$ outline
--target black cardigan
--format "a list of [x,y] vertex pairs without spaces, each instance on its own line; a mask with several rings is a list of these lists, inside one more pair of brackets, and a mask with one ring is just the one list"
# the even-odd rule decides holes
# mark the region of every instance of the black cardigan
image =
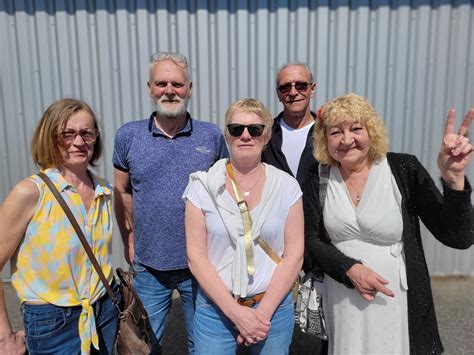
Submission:
[[[282,145],[282,131],[280,121],[283,117],[283,112],[281,112],[274,120],[272,128],[272,136],[267,146],[262,153],[262,161],[274,166],[288,173],[294,177],[294,176],[281,149]],[[312,152],[313,150],[312,137],[314,125],[309,129],[305,147],[302,153],[299,164],[296,178],[300,185],[300,186],[304,183],[307,173],[310,168],[316,161],[313,156]],[[315,118],[315,113],[311,112],[311,115]]]
[[[419,220],[420,218],[436,239],[448,246],[459,249],[466,249],[471,246],[474,232],[473,208],[470,200],[471,188],[466,178],[464,191],[455,191],[443,184],[444,197],[439,191],[428,173],[415,156],[406,154],[388,153],[387,160],[402,196],[403,239],[408,285],[407,295],[410,350],[410,354],[435,354],[443,352],[443,347],[439,336],[429,277],[421,239]],[[322,216],[319,205],[319,180],[317,163],[308,171],[308,176],[303,188],[303,196],[305,220],[305,268],[320,269],[337,281],[343,283],[348,287],[354,287],[346,276],[347,270],[358,261],[346,256],[333,246],[325,234]]]

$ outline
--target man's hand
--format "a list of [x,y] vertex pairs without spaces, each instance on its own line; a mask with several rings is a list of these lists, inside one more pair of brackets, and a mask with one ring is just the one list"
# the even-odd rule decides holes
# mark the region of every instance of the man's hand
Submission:
[[128,246],[124,246],[124,252],[125,260],[126,260],[128,264],[133,265],[134,259],[134,241],[132,236],[132,239],[129,235],[128,244],[127,242]]

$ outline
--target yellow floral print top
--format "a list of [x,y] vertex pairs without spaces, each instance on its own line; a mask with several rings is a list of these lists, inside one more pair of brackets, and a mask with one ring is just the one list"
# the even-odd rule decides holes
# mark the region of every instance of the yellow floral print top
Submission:
[[[42,302],[64,307],[82,306],[82,312],[79,321],[79,330],[82,354],[90,353],[91,343],[97,350],[99,346],[94,314],[92,306],[106,291],[66,215],[45,183],[35,174],[29,178],[37,184],[40,194],[33,216],[27,227],[25,234],[13,259],[13,267],[12,282],[22,302]],[[85,208],[80,196],[56,169],[47,169],[43,171],[50,178],[70,208],[92,249],[107,279],[111,282],[113,278],[113,271],[111,263],[111,242],[113,222],[112,211],[112,189],[109,183],[91,173],[95,188],[95,196],[88,212]]]

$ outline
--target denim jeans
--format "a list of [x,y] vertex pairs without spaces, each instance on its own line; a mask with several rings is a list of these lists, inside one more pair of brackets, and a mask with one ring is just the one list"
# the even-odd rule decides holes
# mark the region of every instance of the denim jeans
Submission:
[[[222,312],[205,294],[200,287],[197,293],[194,323],[195,331],[195,340],[196,354],[235,354],[237,349],[236,337],[239,334],[232,323]],[[255,354],[260,354],[279,355],[288,354],[293,332],[294,324],[294,304],[292,292],[290,292],[283,300],[273,315],[271,322],[271,327],[267,338],[263,341],[249,347],[250,353]],[[253,306],[258,307],[258,303]]]
[[182,299],[188,342],[188,350],[190,354],[194,354],[194,331],[193,326],[194,310],[197,284],[189,269],[185,269],[168,271],[159,271],[135,262],[133,268],[136,273],[134,279],[134,286],[148,314],[152,329],[156,338],[152,340],[153,345],[152,354],[161,354],[163,337],[166,319],[170,309],[172,301],[172,293],[174,289],[178,290]]
[[[78,321],[82,310],[82,306],[65,307],[61,307],[50,304],[23,304],[23,314],[27,349],[29,354],[81,354],[81,343],[78,328]],[[91,354],[113,354],[118,325],[118,311],[106,293],[96,302],[93,305],[99,341],[100,350],[98,351],[91,347]],[[113,289],[120,302],[121,299],[118,290],[118,285],[114,285]]]

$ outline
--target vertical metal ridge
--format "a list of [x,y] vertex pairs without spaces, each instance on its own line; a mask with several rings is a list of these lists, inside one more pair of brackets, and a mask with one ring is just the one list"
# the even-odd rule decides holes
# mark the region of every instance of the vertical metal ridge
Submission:
[[[112,181],[113,169],[111,162],[115,130],[125,122],[147,118],[153,108],[147,89],[149,56],[156,51],[179,51],[188,56],[193,87],[189,110],[195,117],[224,126],[224,113],[232,101],[244,97],[258,97],[275,116],[282,109],[275,92],[275,76],[280,66],[289,61],[306,61],[313,71],[317,87],[311,107],[315,110],[329,99],[351,91],[367,97],[385,121],[393,151],[407,152],[416,155],[437,182],[439,177],[436,161],[447,111],[452,107],[458,110],[457,125],[474,101],[474,8],[471,0],[351,1],[346,0],[256,1],[165,0],[155,1],[99,0],[47,1],[7,0],[0,2],[0,101],[1,156],[0,163],[0,196],[2,200],[16,182],[36,170],[29,156],[29,145],[33,131],[42,113],[53,101],[69,96],[85,99],[98,115],[105,140],[103,157],[98,168],[99,173]],[[424,231],[425,251],[431,272],[435,274],[474,274],[474,250],[460,251],[445,248]],[[119,242],[114,248],[114,260],[121,260],[121,248]],[[474,164],[471,163],[466,175],[474,182]]]

